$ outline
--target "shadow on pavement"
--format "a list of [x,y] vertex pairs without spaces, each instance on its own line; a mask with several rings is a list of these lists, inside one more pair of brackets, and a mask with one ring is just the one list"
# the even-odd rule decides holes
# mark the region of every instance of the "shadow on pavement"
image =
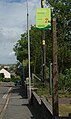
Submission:
[[[34,106],[31,104],[29,104],[28,97],[27,99],[25,88],[21,86],[22,87],[14,87],[12,91],[10,92],[13,93],[19,93],[17,94],[21,96],[20,100],[21,99],[23,99],[23,103],[24,104],[20,105],[25,107],[26,106],[31,113],[32,114],[30,118],[31,119],[40,119],[40,117],[37,111],[38,110],[35,110]],[[16,106],[15,104],[14,106]],[[18,105],[17,104],[17,106],[18,106]]]
[[23,86],[14,86],[15,87],[11,90],[11,94],[12,92],[13,94],[16,93],[22,97],[23,98],[27,98],[26,92]]

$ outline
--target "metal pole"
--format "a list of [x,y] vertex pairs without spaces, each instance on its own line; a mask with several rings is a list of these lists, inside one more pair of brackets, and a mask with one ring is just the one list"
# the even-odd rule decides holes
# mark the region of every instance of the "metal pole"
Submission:
[[53,114],[54,118],[56,115],[57,117],[59,113],[58,106],[58,70],[57,57],[57,43],[56,30],[56,18],[53,18],[52,21],[52,30],[53,34],[52,32],[53,46],[53,71],[52,75],[53,79],[53,89],[52,98],[53,110]]
[[[42,33],[42,80],[43,86],[45,84],[46,76],[46,67],[45,69],[46,63],[46,59],[45,55],[46,57],[45,49],[46,51],[45,40],[45,30],[43,30]],[[41,0],[41,8],[44,8],[44,0]]]
[[52,95],[52,63],[50,63],[50,95]]
[[27,1],[27,27],[28,39],[28,62],[29,74],[29,101],[31,98],[31,81],[30,68],[30,43],[29,30],[29,19],[28,6],[28,0]]
[[24,84],[24,67],[23,63],[24,65],[24,60],[22,61],[23,73],[23,86]]

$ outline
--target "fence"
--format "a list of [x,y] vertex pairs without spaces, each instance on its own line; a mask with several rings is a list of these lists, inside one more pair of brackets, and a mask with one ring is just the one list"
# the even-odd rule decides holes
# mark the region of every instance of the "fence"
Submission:
[[37,88],[40,83],[41,85],[41,79],[36,76],[36,75],[32,73],[32,86],[35,88]]

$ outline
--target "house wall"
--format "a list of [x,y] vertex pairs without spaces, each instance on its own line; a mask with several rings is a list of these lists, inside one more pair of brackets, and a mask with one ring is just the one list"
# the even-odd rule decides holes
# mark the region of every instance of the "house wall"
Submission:
[[4,78],[11,78],[11,76],[9,72],[4,69],[2,69],[1,71],[0,69],[0,73],[4,73]]

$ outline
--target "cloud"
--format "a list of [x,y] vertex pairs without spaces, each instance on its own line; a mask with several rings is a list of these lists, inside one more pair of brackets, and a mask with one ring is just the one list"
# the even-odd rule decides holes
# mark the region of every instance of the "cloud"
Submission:
[[11,3],[16,2],[21,2],[21,0],[6,0]]
[[[16,58],[14,54],[13,53],[13,48],[15,44],[17,41],[18,40],[20,39],[20,34],[25,32],[27,28],[27,5],[26,0],[0,0],[0,64],[3,63],[9,63],[10,61],[10,64],[12,59],[12,62],[16,62]],[[28,4],[29,20],[29,25],[34,24],[35,24],[35,15],[36,7],[40,7],[40,1],[36,0],[28,0]]]
[[9,53],[9,55],[14,55],[16,53],[12,51],[12,52]]
[[5,3],[14,3],[17,2],[15,3],[20,2],[24,2],[26,0],[0,0],[0,2]]

